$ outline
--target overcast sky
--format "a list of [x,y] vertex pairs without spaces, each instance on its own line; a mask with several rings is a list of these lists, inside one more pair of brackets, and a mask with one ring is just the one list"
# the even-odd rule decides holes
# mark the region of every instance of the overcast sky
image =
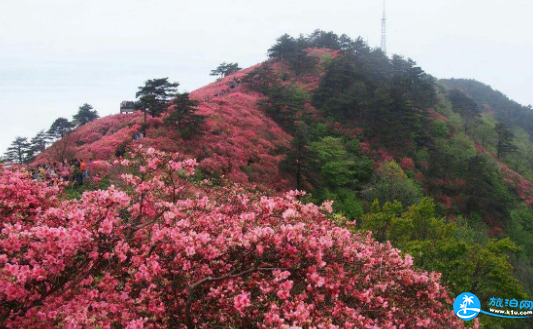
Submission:
[[[212,81],[209,71],[223,61],[238,62],[243,68],[265,60],[267,50],[283,32],[294,35],[311,33],[316,28],[368,39],[371,46],[380,46],[382,0],[308,0],[302,1],[280,0],[259,1],[243,0],[192,1],[174,0],[0,0],[0,154],[4,151],[16,136],[32,137],[39,129],[47,129],[58,116],[70,118],[84,102],[92,104],[101,116],[117,113],[120,100],[133,100],[138,86],[149,78],[166,77],[181,84],[180,91],[191,91]],[[522,104],[533,104],[531,88],[533,77],[533,19],[533,0],[389,0],[387,4],[388,38],[388,52],[413,58],[427,72],[439,78],[474,78],[490,85]]]

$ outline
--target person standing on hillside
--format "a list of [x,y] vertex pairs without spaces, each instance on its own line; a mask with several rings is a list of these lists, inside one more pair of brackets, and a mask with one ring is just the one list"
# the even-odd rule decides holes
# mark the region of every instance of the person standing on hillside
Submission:
[[82,185],[83,184],[83,180],[82,173],[80,169],[80,161],[77,159],[73,159],[72,162],[71,170],[73,178],[79,185]]
[[80,169],[82,177],[82,181],[86,180],[88,177],[87,165],[85,161],[86,160],[82,160],[84,159],[80,160]]

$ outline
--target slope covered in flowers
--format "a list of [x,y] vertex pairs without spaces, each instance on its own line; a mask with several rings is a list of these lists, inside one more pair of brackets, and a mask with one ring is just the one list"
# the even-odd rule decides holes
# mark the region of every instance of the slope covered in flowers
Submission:
[[63,201],[60,196],[61,186],[33,181],[27,172],[7,170],[0,175],[0,292],[0,322],[7,328],[229,328],[460,328],[462,324],[452,311],[446,290],[439,282],[439,275],[413,269],[411,256],[403,256],[389,244],[379,244],[369,235],[360,235],[338,226],[328,218],[332,203],[326,202],[320,207],[298,201],[299,191],[276,197],[261,196],[237,186],[212,188],[204,181],[194,181],[196,161],[154,150],[138,148],[129,158],[115,162],[114,185],[105,190],[85,192],[79,200]]
[[112,115],[91,122],[80,127],[39,155],[37,162],[51,162],[74,157],[105,160],[115,156],[118,151],[140,144],[151,146],[164,151],[181,152],[197,159],[201,170],[224,177],[237,182],[260,182],[268,186],[282,186],[286,184],[279,172],[278,165],[282,156],[277,154],[279,149],[287,146],[291,137],[257,107],[257,100],[264,96],[246,89],[245,84],[241,84],[223,96],[215,96],[230,82],[243,77],[256,67],[251,67],[192,92],[190,97],[200,101],[198,113],[206,117],[202,135],[186,140],[181,139],[177,133],[163,124],[163,118],[148,118],[146,136],[136,141],[133,137],[140,132],[144,123],[142,113]]

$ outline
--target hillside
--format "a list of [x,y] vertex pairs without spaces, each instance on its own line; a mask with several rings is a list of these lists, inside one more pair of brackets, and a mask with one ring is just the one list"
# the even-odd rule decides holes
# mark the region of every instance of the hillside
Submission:
[[257,101],[262,95],[247,89],[246,85],[240,85],[228,95],[215,97],[216,93],[220,92],[223,86],[235,79],[241,78],[255,68],[251,67],[192,92],[190,97],[200,101],[198,113],[207,117],[204,127],[203,134],[192,140],[184,140],[175,132],[164,126],[162,118],[149,118],[147,124],[146,137],[134,141],[134,136],[142,130],[143,116],[141,112],[108,116],[91,122],[73,131],[69,136],[39,155],[37,162],[61,161],[74,156],[86,159],[106,160],[115,156],[120,151],[140,144],[171,152],[180,152],[188,156],[196,158],[200,165],[200,169],[212,175],[224,176],[234,182],[262,182],[269,186],[288,186],[287,179],[283,180],[278,167],[281,156],[277,150],[287,146],[291,137],[257,107]]
[[497,119],[507,125],[514,127],[519,127],[527,131],[530,136],[533,132],[533,110],[530,105],[526,106],[520,104],[512,100],[504,94],[479,81],[463,79],[443,79],[438,82],[448,89],[459,89],[467,94],[478,103],[489,107],[494,110]]
[[[79,127],[38,155],[35,164],[74,158],[109,160],[126,156],[126,152],[141,145],[197,159],[199,176],[219,182],[221,177],[248,187],[253,186],[276,191],[275,195],[294,189],[307,191],[299,200],[318,204],[333,199],[334,222],[361,235],[371,231],[376,241],[393,245],[413,257],[414,267],[441,274],[443,283],[453,297],[467,290],[475,293],[483,303],[505,291],[506,298],[527,299],[533,295],[533,184],[533,148],[531,142],[533,127],[533,112],[481,83],[465,80],[437,80],[423,71],[414,61],[395,55],[389,58],[378,49],[372,49],[364,41],[317,30],[309,36],[297,38],[281,36],[269,51],[269,60],[229,75],[190,94],[191,99],[198,100],[197,113],[206,117],[199,134],[191,137],[182,135],[165,121],[171,110],[144,122],[143,114],[115,115],[95,120]],[[504,319],[485,317],[480,322],[488,328],[521,326]],[[234,81],[241,81],[224,96],[216,95]],[[146,131],[144,138],[133,140],[140,131]]]

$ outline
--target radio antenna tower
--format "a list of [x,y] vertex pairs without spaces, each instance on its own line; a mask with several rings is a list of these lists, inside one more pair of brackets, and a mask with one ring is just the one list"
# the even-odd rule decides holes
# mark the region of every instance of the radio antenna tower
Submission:
[[383,2],[383,15],[382,22],[381,41],[381,49],[385,54],[386,55],[387,54],[386,45],[386,21],[385,0]]

